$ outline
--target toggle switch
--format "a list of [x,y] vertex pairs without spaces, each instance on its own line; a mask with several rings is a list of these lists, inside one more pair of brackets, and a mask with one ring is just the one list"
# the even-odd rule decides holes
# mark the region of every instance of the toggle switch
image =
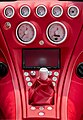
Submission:
[[35,76],[36,74],[36,72],[34,71],[32,71],[30,72],[31,76]]
[[39,72],[40,78],[40,79],[44,80],[48,79],[48,69],[46,68],[40,68]]

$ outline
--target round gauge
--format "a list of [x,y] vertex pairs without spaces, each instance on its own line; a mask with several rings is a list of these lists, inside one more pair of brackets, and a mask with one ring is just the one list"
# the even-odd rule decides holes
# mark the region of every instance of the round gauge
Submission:
[[52,10],[52,14],[54,17],[58,17],[62,16],[63,12],[63,8],[61,6],[57,5],[53,7]]
[[76,6],[70,6],[68,9],[68,15],[72,18],[74,18],[78,16],[79,14],[79,8]]
[[19,24],[16,29],[16,36],[17,38],[21,43],[28,44],[32,42],[33,42],[36,37],[36,29],[32,23],[28,22],[23,22]]
[[23,17],[28,17],[30,15],[31,11],[30,7],[26,5],[25,5],[21,7],[20,10],[20,15]]
[[36,8],[36,12],[37,16],[42,17],[44,17],[47,13],[47,9],[44,5],[40,5]]
[[46,34],[49,41],[55,44],[59,44],[65,41],[67,36],[67,29],[63,23],[59,22],[57,22],[57,21],[52,23],[47,27]]
[[12,18],[14,16],[14,12],[15,12],[13,7],[9,6],[7,6],[4,10],[4,14],[6,18]]

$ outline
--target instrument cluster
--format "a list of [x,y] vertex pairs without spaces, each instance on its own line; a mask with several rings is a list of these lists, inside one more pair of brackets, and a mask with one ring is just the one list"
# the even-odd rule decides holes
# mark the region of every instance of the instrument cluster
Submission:
[[[70,85],[70,82],[72,78],[73,69],[79,53],[81,53],[82,46],[83,22],[83,4],[82,4],[78,2],[61,1],[63,2],[52,0],[53,1],[47,0],[43,1],[43,0],[30,0],[26,1],[22,1],[10,2],[1,3],[0,10],[0,37],[1,49],[7,61],[9,70],[10,70],[11,79],[12,80],[14,89],[12,87],[12,91],[17,89],[20,90],[19,93],[15,91],[15,96],[17,97],[13,100],[13,104],[15,99],[19,101],[20,99],[20,103],[15,101],[17,110],[14,114],[23,116],[21,117],[26,119],[30,118],[33,119],[33,117],[36,118],[40,117],[40,116],[52,119],[53,118],[59,118],[61,117],[56,115],[58,114],[62,115],[61,114],[60,110],[58,109],[62,102],[62,91],[64,92],[63,96],[64,98],[65,90],[67,94],[68,93]],[[45,102],[45,105],[44,111],[42,110],[41,112],[41,108],[36,105],[35,106],[31,105],[31,102],[26,102],[31,100],[28,93],[29,89],[33,86],[35,81],[39,76],[39,69],[43,68],[44,67],[48,69],[48,78],[52,80],[51,81],[53,85],[55,90],[54,99],[54,105],[52,104],[48,107]],[[82,78],[82,74],[78,71],[81,70],[82,72],[81,68],[82,64],[78,64],[76,71],[77,76],[81,78]],[[9,116],[13,113],[8,113]],[[8,76],[7,80],[9,80],[10,79]],[[20,110],[19,115],[18,113],[20,107]],[[56,96],[59,95],[59,98]],[[12,106],[11,109],[13,110]],[[5,85],[4,88],[6,88]],[[72,67],[72,72],[71,70]],[[64,85],[64,90],[63,88]],[[3,94],[3,89],[2,92]]]
[[[44,20],[42,19],[49,15],[47,14],[49,13],[54,20],[55,21],[50,22],[47,26],[44,34],[45,34],[46,37],[49,42],[53,44],[60,44],[64,42],[67,38],[68,34],[68,30],[66,24],[64,24],[64,22],[59,21],[59,17],[61,20],[64,15],[66,12],[67,17],[70,19],[74,19],[78,17],[80,13],[79,7],[75,5],[69,5],[67,8],[67,10],[64,9],[64,7],[58,4],[51,6],[53,7],[48,7],[47,5],[41,4],[37,5],[34,10],[30,5],[24,4],[19,7],[19,11],[18,13],[20,17],[24,19],[24,20],[17,25],[15,34],[16,38],[20,43],[25,44],[29,44],[31,43],[36,39],[37,35],[37,25],[36,27],[34,23],[29,20],[28,22],[28,18],[32,15],[32,12],[34,12],[34,16],[35,14],[36,18],[39,18],[39,20]],[[10,5],[6,5],[8,6],[4,7],[3,14],[6,19],[10,21],[11,21],[11,19],[15,16],[16,10],[17,9]],[[9,29],[11,26],[10,22],[6,22],[8,23],[6,24]],[[49,12],[50,10],[50,14]]]
[[[64,10],[62,6],[60,5],[54,5],[51,9],[51,15],[54,17],[61,17],[63,14]],[[74,18],[78,16],[79,14],[79,8],[77,6],[73,5],[72,5],[68,7],[67,14],[69,17]],[[36,8],[35,12],[38,17],[45,17],[48,11],[47,7],[44,5],[38,5]],[[26,5],[22,5],[20,8],[19,14],[21,15],[19,16],[26,17],[30,16],[32,10],[31,10],[30,6]],[[13,7],[9,5],[10,6],[5,7],[4,10],[4,16],[7,18],[12,18],[14,15],[15,11]]]
[[[59,22],[53,22],[47,27],[46,31],[46,35],[48,39],[51,43],[58,44],[59,44],[65,41],[67,36],[67,29],[65,25],[63,23]],[[21,43],[28,44],[34,41],[36,37],[36,28],[32,23],[25,21],[27,22],[23,22],[18,25],[16,31],[16,36],[17,38]]]

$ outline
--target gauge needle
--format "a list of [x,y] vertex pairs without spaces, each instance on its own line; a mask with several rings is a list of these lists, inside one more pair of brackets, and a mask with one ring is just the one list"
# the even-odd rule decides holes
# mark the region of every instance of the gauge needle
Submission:
[[39,11],[39,15],[40,13],[42,16],[43,12],[44,11]]
[[28,29],[27,27],[25,32],[24,30],[24,33],[22,37],[23,39],[24,35],[27,35],[28,33]]
[[22,37],[23,38],[25,34],[23,34]]
[[58,27],[55,32],[54,30],[54,37],[60,37],[60,35],[58,35]]
[[53,35],[56,37],[60,37],[60,35]]
[[24,31],[24,35],[23,33],[22,38],[24,37],[25,33]]
[[60,36],[61,35],[53,35],[53,39],[57,40]]

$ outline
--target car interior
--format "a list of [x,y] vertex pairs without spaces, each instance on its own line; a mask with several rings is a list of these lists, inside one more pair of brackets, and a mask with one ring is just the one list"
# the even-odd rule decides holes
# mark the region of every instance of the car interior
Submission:
[[47,0],[1,0],[0,3],[0,120],[6,120],[4,119],[11,120],[83,120],[83,2],[79,1]]

